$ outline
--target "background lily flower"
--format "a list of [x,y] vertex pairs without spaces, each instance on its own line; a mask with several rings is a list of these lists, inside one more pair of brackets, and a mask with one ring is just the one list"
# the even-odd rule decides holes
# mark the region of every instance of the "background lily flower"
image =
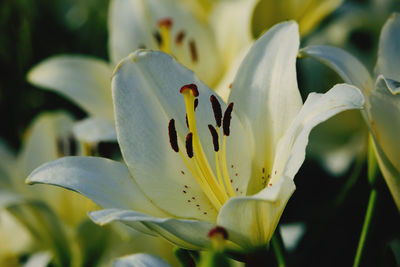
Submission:
[[286,22],[274,26],[256,42],[243,61],[233,84],[229,100],[231,104],[227,105],[189,70],[164,53],[139,50],[121,62],[115,71],[112,85],[118,137],[125,164],[95,157],[66,157],[43,165],[32,172],[27,181],[31,183],[47,183],[78,191],[106,209],[91,213],[91,219],[100,224],[121,221],[146,233],[155,233],[184,248],[193,249],[209,247],[208,231],[218,224],[228,230],[230,243],[234,247],[251,248],[268,243],[274,231],[285,206],[295,188],[293,179],[304,160],[309,133],[314,126],[339,112],[349,109],[362,107],[363,97],[357,88],[343,84],[336,86],[326,94],[311,94],[303,106],[297,86],[295,64],[299,46],[298,25],[294,22]]
[[[96,143],[102,141],[116,141],[116,136],[113,116],[111,93],[109,82],[113,67],[123,58],[138,48],[156,49],[171,54],[181,63],[196,73],[200,79],[217,92],[223,99],[227,100],[234,76],[244,56],[254,41],[251,31],[253,17],[253,25],[259,29],[265,30],[275,23],[290,18],[299,19],[301,30],[303,23],[306,33],[342,2],[338,0],[318,1],[301,5],[302,16],[292,16],[292,10],[299,10],[298,6],[293,3],[287,3],[291,8],[284,10],[272,4],[272,1],[241,0],[233,1],[217,1],[213,4],[208,1],[191,1],[167,0],[162,2],[153,0],[132,0],[126,1],[114,0],[110,2],[109,15],[109,48],[110,62],[86,56],[74,55],[61,55],[48,58],[33,68],[28,74],[28,81],[37,86],[62,94],[73,101],[89,114],[89,118],[77,123],[74,128],[75,135],[79,140],[89,143]],[[259,12],[263,14],[267,11],[274,13],[274,20],[264,22]],[[305,12],[310,7],[313,11]]]
[[374,147],[381,171],[391,192],[397,206],[400,210],[400,157],[399,153],[400,149],[397,145],[400,128],[399,114],[400,99],[398,95],[400,83],[400,42],[400,14],[394,13],[387,21],[382,29],[379,43],[378,58],[375,70],[375,85],[371,76],[367,70],[355,57],[341,49],[327,46],[311,46],[303,49],[301,53],[305,56],[309,56],[318,60],[327,65],[339,74],[342,79],[347,82],[355,85],[361,89],[366,99],[365,108],[363,115],[374,141]]
[[159,49],[173,55],[183,64],[192,69],[208,84],[213,85],[221,74],[221,63],[213,33],[209,25],[197,17],[195,13],[180,1],[176,0],[159,1],[151,0],[132,0],[126,1],[114,0],[110,2],[109,15],[109,48],[110,62],[86,56],[74,55],[62,55],[49,58],[39,64],[28,73],[28,81],[37,86],[60,93],[77,103],[77,104],[91,116],[75,125],[74,132],[77,138],[88,143],[95,143],[101,141],[116,141],[116,136],[113,115],[110,81],[113,67],[124,57],[133,51],[140,48]]
[[[72,134],[73,119],[67,113],[61,112],[45,113],[36,118],[26,134],[26,138],[20,153],[16,155],[9,150],[5,144],[1,144],[0,149],[1,158],[0,163],[0,232],[4,246],[0,247],[0,262],[5,261],[18,264],[24,254],[31,256],[35,262],[43,259],[45,267],[49,262],[63,266],[78,266],[90,264],[94,265],[108,261],[113,257],[128,253],[143,251],[156,253],[166,258],[172,263],[176,262],[172,255],[172,246],[163,241],[155,239],[136,232],[113,228],[101,229],[87,218],[87,212],[96,208],[95,204],[81,195],[58,188],[38,187],[29,187],[24,182],[25,178],[33,169],[41,164],[63,156],[80,154],[76,150]],[[48,258],[43,257],[35,256],[39,251],[48,251]],[[129,246],[118,246],[122,238]],[[92,253],[96,253],[96,257],[92,258]],[[134,245],[140,241],[140,246]],[[85,240],[89,235],[90,239]]]
[[[360,60],[367,69],[372,70],[376,62],[376,54],[380,32],[383,25],[392,12],[400,9],[400,2],[393,0],[371,0],[363,2],[353,1],[345,1],[326,22],[304,39],[303,46],[320,45],[329,45],[344,49]],[[319,161],[326,171],[333,176],[339,177],[349,171],[350,166],[352,171],[356,170],[365,157],[368,143],[368,130],[360,113],[354,110],[342,113],[315,128],[311,134],[308,152],[311,157]],[[300,75],[302,79],[302,87],[307,92],[324,92],[334,84],[343,80],[328,68],[322,67],[319,63],[311,59],[299,60]]]

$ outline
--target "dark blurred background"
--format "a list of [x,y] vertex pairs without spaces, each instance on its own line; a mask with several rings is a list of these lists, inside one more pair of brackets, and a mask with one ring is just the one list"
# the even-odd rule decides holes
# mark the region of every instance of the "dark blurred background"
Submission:
[[[80,119],[86,116],[84,112],[66,99],[54,93],[35,88],[26,82],[26,73],[31,67],[47,57],[58,54],[84,54],[107,59],[107,18],[108,0],[1,0],[0,5],[0,115],[2,125],[0,137],[15,150],[19,149],[24,132],[34,117],[44,111],[66,109]],[[323,170],[317,162],[307,159],[296,178],[297,189],[289,202],[282,218],[281,222],[305,222],[307,230],[297,249],[288,256],[289,266],[351,266],[354,257],[368,200],[370,187],[366,178],[366,165],[362,165],[360,177],[349,182],[348,178],[353,171],[353,167],[342,177],[333,177]],[[400,242],[400,223],[399,214],[384,183],[380,180],[380,197],[370,237],[367,242],[366,253],[362,266],[396,266],[394,256],[400,257],[400,252],[392,245]],[[359,51],[357,56],[367,55],[361,59],[371,70],[375,61],[379,32],[387,17],[382,16],[380,20],[373,21],[373,25],[363,24],[353,29],[348,36],[343,46],[352,51]],[[314,35],[322,31],[347,11],[343,8],[338,10],[325,19]],[[367,11],[371,1],[344,1],[351,6],[364,7]],[[341,80],[331,72],[327,71],[330,76],[330,83]],[[299,76],[301,89],[303,80]],[[322,88],[328,85],[316,84]],[[314,37],[312,35],[304,41]],[[398,7],[398,1],[394,1]]]

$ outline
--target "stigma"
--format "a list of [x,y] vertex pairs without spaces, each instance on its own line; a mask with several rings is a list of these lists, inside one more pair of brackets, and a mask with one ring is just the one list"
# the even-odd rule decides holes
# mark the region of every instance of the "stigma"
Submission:
[[218,211],[228,199],[236,195],[232,187],[232,181],[229,176],[226,158],[226,139],[230,133],[230,124],[232,116],[233,107],[233,103],[230,103],[222,116],[222,108],[216,96],[212,95],[210,98],[211,107],[213,111],[215,120],[215,125],[208,124],[208,126],[212,140],[213,148],[215,155],[215,172],[210,163],[210,159],[206,157],[203,146],[199,138],[198,129],[196,122],[196,109],[198,102],[199,91],[195,84],[188,84],[180,87],[180,92],[183,96],[186,109],[186,121],[188,130],[185,141],[185,145],[186,155],[179,148],[178,136],[175,126],[175,120],[171,119],[168,125],[168,130],[171,147],[176,153],[179,153],[182,159],[189,170],[200,186],[207,197]]

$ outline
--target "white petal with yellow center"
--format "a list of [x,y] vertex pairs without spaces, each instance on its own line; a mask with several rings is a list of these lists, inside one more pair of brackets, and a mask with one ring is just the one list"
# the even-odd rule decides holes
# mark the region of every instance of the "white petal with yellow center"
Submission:
[[[186,218],[199,218],[209,221],[215,221],[219,207],[212,204],[203,189],[195,178],[180,154],[171,149],[168,136],[168,124],[171,119],[175,119],[179,145],[185,158],[185,137],[188,132],[185,119],[187,108],[185,104],[185,98],[179,91],[183,85],[194,83],[198,86],[199,95],[197,108],[195,114],[197,125],[198,139],[204,151],[204,156],[209,163],[211,172],[217,176],[212,138],[208,128],[208,124],[215,125],[215,120],[209,97],[213,92],[206,86],[190,71],[179,64],[168,55],[160,52],[152,52],[138,51],[122,62],[117,69],[112,85],[115,102],[116,121],[119,140],[124,158],[134,178],[143,190],[157,205],[173,215]],[[245,194],[250,172],[249,151],[247,143],[247,137],[234,113],[231,124],[231,135],[226,138],[226,158],[225,163],[236,195]],[[226,110],[226,105],[220,100],[221,108]]]

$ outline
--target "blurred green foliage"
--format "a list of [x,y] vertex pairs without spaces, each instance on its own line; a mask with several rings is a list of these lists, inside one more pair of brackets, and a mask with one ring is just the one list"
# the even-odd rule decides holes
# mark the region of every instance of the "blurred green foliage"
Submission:
[[0,116],[2,124],[1,137],[7,141],[12,147],[17,148],[20,144],[23,133],[33,118],[41,112],[46,110],[67,109],[78,117],[83,117],[85,113],[64,98],[55,94],[37,89],[28,84],[26,80],[26,73],[33,65],[50,56],[58,54],[76,53],[96,56],[106,59],[107,55],[107,18],[108,0],[2,0],[0,5]]

